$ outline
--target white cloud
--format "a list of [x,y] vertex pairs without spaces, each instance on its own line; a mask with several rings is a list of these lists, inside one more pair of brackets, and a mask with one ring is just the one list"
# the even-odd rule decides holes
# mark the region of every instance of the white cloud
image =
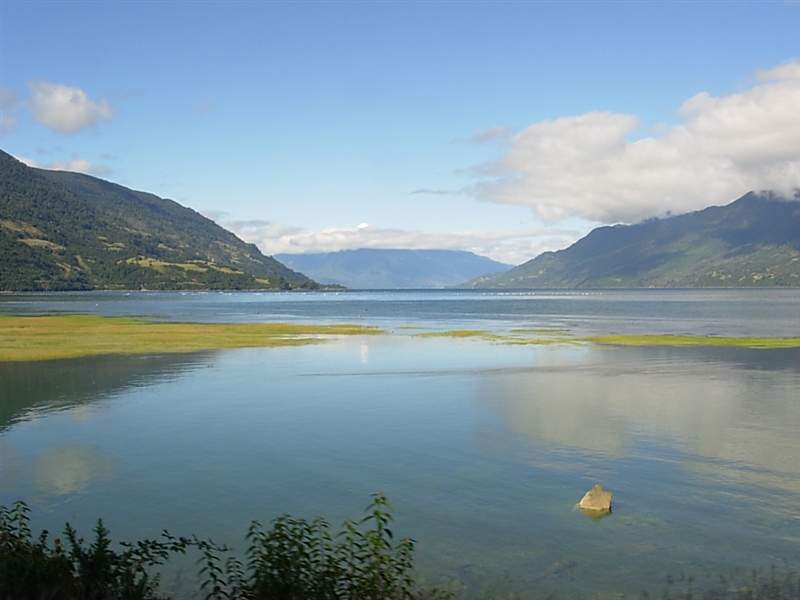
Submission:
[[[332,252],[343,250],[365,248],[400,249],[445,249],[470,251],[509,264],[520,264],[545,251],[561,249],[573,243],[581,234],[576,231],[561,229],[533,229],[490,231],[466,231],[447,233],[429,233],[396,229],[386,229],[362,223],[352,227],[333,227],[315,231],[305,231],[300,228],[263,221],[237,221],[220,219],[218,223],[247,242],[256,244],[266,255],[286,253],[295,254]],[[211,217],[213,211],[206,211],[205,215]]]
[[31,94],[31,102],[36,120],[41,123],[61,133],[73,133],[89,127],[97,126],[98,121],[110,119],[114,113],[114,109],[108,101],[102,100],[95,102],[81,89],[41,80],[28,82]]
[[472,190],[480,199],[494,202],[529,206],[549,224],[571,215],[603,223],[631,222],[668,213],[682,213],[727,203],[752,190],[770,189],[790,195],[800,187],[800,61],[794,61],[758,74],[758,83],[745,91],[717,98],[703,92],[685,101],[677,112],[685,120],[683,124],[658,127],[658,133],[629,142],[641,126],[638,117],[601,111],[533,124],[509,139],[509,150],[498,160],[475,170],[483,179]]
[[477,130],[467,141],[474,143],[481,144],[490,142],[503,141],[512,135],[517,130],[513,127],[507,126],[497,126],[489,128]]
[[5,88],[0,88],[0,133],[6,133],[12,131],[18,123],[16,114],[19,104],[17,96],[11,89]]
[[459,191],[440,189],[420,188],[409,193],[413,195],[417,194],[440,195],[458,195],[464,192]]
[[77,172],[92,175],[105,175],[111,173],[111,169],[103,165],[96,165],[85,159],[73,155],[69,162],[59,161],[53,161],[46,164],[42,164],[33,159],[21,157],[15,157],[19,160],[30,167],[52,170]]

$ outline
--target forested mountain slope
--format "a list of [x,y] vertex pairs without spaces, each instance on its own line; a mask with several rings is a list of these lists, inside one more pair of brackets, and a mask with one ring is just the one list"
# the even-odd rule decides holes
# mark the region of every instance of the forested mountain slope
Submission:
[[783,199],[771,194],[750,193],[728,205],[711,207],[693,213],[662,219],[652,219],[636,225],[620,225],[595,229],[567,249],[545,253],[505,273],[468,282],[464,287],[481,288],[543,288],[700,287],[800,286],[800,201]]
[[0,150],[0,290],[175,289],[254,289],[317,288],[317,283],[262,254],[255,245],[248,244],[202,215],[175,202],[79,173],[33,169]]

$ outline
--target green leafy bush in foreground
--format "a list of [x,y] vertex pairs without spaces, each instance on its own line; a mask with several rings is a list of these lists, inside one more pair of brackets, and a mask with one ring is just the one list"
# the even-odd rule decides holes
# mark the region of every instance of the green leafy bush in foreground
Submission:
[[276,519],[271,529],[264,531],[258,522],[252,522],[247,535],[249,545],[244,563],[216,544],[196,538],[175,538],[165,531],[161,540],[143,540],[134,544],[122,542],[120,552],[113,549],[106,529],[100,520],[94,529],[95,541],[87,547],[68,523],[64,532],[65,540],[56,539],[50,547],[46,531],[34,539],[29,526],[28,508],[23,502],[16,502],[12,508],[0,507],[0,598],[7,600],[49,599],[82,600],[158,600],[158,578],[149,574],[151,568],[192,548],[200,551],[202,588],[207,599],[356,600],[387,600],[446,599],[449,594],[416,590],[413,578],[413,540],[405,538],[393,543],[391,508],[383,495],[377,493],[361,522],[345,521],[341,533],[332,535],[326,522],[319,518],[311,522],[286,516]]
[[56,539],[50,547],[47,540],[48,532],[44,531],[38,538],[34,538],[29,527],[28,506],[18,501],[12,508],[0,507],[0,598],[7,600],[19,600],[79,599],[83,600],[150,599],[155,598],[159,579],[149,576],[148,568],[161,563],[172,554],[185,552],[192,542],[187,539],[175,539],[165,535],[165,542],[146,540],[133,544],[123,543],[121,553],[112,549],[108,531],[100,520],[94,529],[95,541],[87,547],[68,523],[64,531],[65,540]]

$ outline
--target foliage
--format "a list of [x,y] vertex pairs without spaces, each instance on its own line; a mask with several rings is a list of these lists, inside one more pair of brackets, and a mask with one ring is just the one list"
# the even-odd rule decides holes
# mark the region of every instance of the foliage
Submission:
[[106,289],[317,289],[318,284],[261,253],[256,246],[246,243],[204,216],[173,201],[130,189],[83,174],[30,168],[0,150],[0,290],[39,291]]
[[29,527],[28,506],[18,501],[12,508],[0,507],[0,596],[6,600],[50,599],[79,600],[147,600],[157,598],[158,578],[149,576],[148,568],[162,563],[173,553],[183,553],[193,542],[184,538],[176,539],[164,533],[164,541],[143,540],[133,544],[122,544],[122,552],[112,549],[108,531],[100,520],[94,529],[95,541],[87,547],[68,523],[64,531],[65,541],[55,539],[51,548],[47,543],[48,532],[44,530],[38,538],[34,538]]
[[427,598],[449,598],[450,595],[435,590],[430,592],[415,590],[413,575],[414,541],[406,537],[393,543],[391,508],[384,495],[376,494],[363,519],[357,523],[351,520],[345,521],[342,531],[335,536],[330,533],[328,523],[320,517],[310,522],[285,515],[275,520],[271,529],[265,532],[257,521],[252,523],[247,536],[249,543],[245,564],[233,557],[228,557],[223,568],[218,554],[213,547],[204,548],[205,565],[201,571],[207,577],[203,585],[208,591],[208,599],[218,600],[225,599],[340,600],[409,600]]
[[452,596],[441,592],[415,590],[413,574],[414,541],[408,538],[393,542],[391,508],[385,496],[377,493],[360,522],[345,521],[342,532],[332,535],[325,520],[318,518],[310,522],[285,515],[275,520],[271,529],[264,531],[258,522],[252,522],[247,535],[249,545],[244,563],[213,542],[192,538],[175,538],[165,531],[162,540],[143,540],[134,544],[122,542],[122,551],[116,551],[101,520],[94,529],[95,540],[88,548],[69,524],[64,528],[65,543],[57,538],[50,547],[46,530],[35,539],[29,527],[28,507],[21,501],[9,508],[0,506],[0,596],[5,600],[49,599],[80,600],[157,600],[158,577],[149,575],[149,568],[161,564],[174,554],[193,548],[201,552],[201,589],[205,591],[207,600],[255,600],[264,599],[299,600],[446,600]]

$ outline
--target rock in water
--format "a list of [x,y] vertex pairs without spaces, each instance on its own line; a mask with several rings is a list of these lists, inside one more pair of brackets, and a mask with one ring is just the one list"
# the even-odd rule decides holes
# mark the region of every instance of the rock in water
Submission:
[[601,512],[611,512],[611,505],[612,493],[604,491],[600,485],[595,485],[582,499],[579,504],[579,508],[586,510],[589,510]]

